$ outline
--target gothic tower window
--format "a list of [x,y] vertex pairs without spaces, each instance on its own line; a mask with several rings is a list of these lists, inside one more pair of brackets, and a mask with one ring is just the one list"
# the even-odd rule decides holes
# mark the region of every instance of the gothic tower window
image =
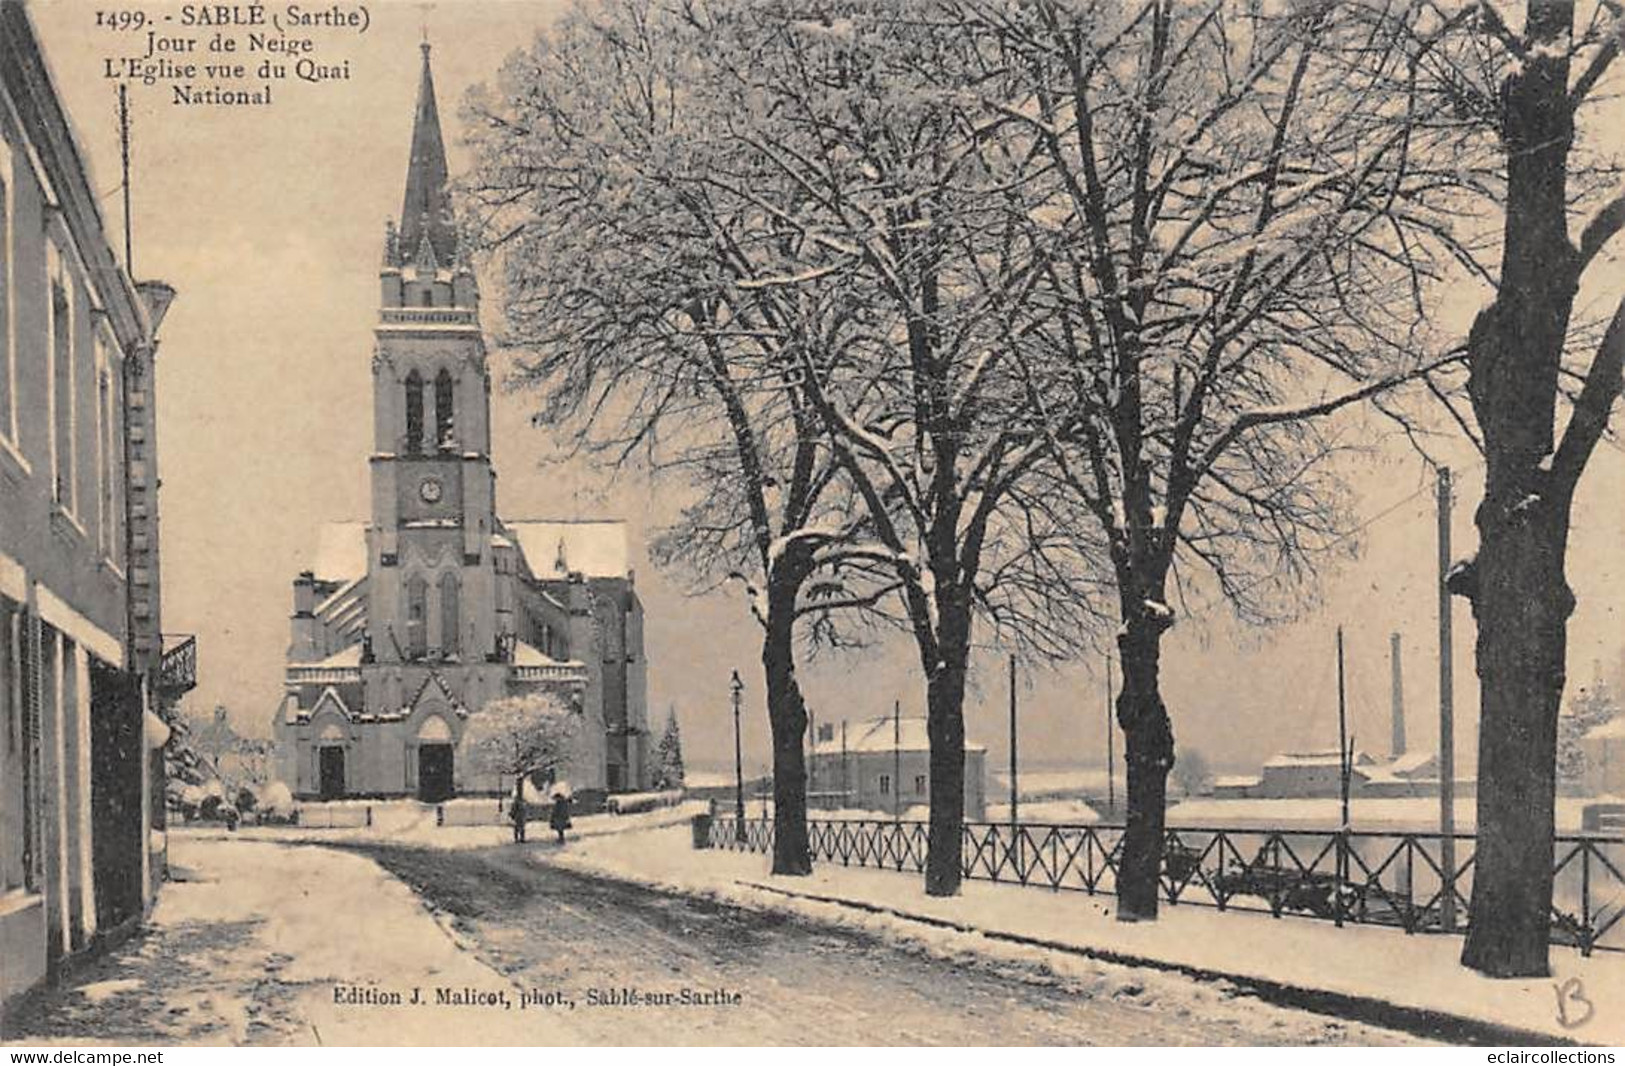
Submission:
[[435,387],[436,446],[443,449],[449,446],[453,438],[454,421],[453,396],[453,380],[448,370],[442,368],[436,378]]
[[405,382],[406,426],[406,450],[408,454],[418,454],[422,451],[424,414],[423,382],[418,372],[414,370],[408,374]]
[[421,576],[412,576],[406,583],[407,615],[407,630],[408,658],[419,659],[426,655],[427,649],[426,617],[427,611],[427,584]]
[[442,654],[448,658],[460,654],[460,639],[459,581],[455,574],[447,572],[440,578],[441,644]]

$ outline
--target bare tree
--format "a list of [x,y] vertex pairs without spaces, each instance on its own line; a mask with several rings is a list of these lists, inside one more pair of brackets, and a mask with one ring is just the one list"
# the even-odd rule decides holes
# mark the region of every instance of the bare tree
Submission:
[[1073,494],[1108,545],[1118,609],[1122,688],[1116,702],[1128,769],[1128,820],[1118,879],[1119,920],[1156,917],[1168,774],[1174,763],[1173,730],[1160,688],[1162,639],[1176,618],[1172,601],[1192,584],[1217,591],[1246,619],[1265,622],[1292,612],[1317,564],[1351,529],[1332,457],[1352,447],[1333,417],[1460,358],[1427,330],[1427,296],[1462,251],[1452,232],[1450,192],[1465,179],[1439,151],[1406,80],[1406,56],[1336,4],[1266,5],[1229,2],[1041,3],[1025,6],[966,3],[965,15],[999,40],[1026,84],[1000,105],[1047,167],[1041,179],[1023,187],[1025,219],[1050,253],[1030,299],[1034,326],[1022,350],[1059,365],[1066,386],[1034,396],[1037,420],[1051,437],[1054,461],[1042,469],[1056,490]]
[[1577,301],[1588,269],[1625,223],[1617,163],[1599,156],[1580,132],[1587,109],[1621,49],[1625,23],[1614,0],[1580,8],[1571,0],[1529,0],[1518,15],[1492,3],[1417,2],[1399,8],[1422,86],[1448,103],[1464,156],[1489,149],[1504,175],[1483,206],[1502,212],[1499,271],[1488,277],[1495,294],[1472,324],[1468,342],[1470,418],[1485,457],[1485,496],[1477,511],[1478,552],[1452,572],[1451,589],[1471,602],[1478,631],[1476,650],[1480,697],[1476,860],[1464,965],[1494,977],[1548,974],[1558,728],[1565,678],[1567,622],[1576,602],[1565,572],[1573,495],[1619,399],[1625,351],[1625,301],[1615,308],[1605,330],[1584,319]]
[[542,396],[538,421],[575,426],[575,446],[620,468],[635,461],[687,489],[683,514],[654,544],[657,561],[693,574],[703,589],[737,578],[763,634],[761,651],[774,753],[774,873],[808,874],[804,749],[807,716],[795,669],[797,624],[809,619],[811,635],[839,644],[835,618],[883,600],[887,584],[853,583],[863,568],[837,572],[857,526],[802,386],[803,361],[816,366],[841,355],[863,317],[834,279],[807,278],[791,292],[777,281],[801,236],[783,226],[778,215],[798,191],[762,182],[748,198],[730,195],[708,176],[738,170],[739,141],[718,134],[723,125],[704,65],[714,53],[709,13],[699,7],[628,0],[571,15],[504,66],[496,91],[473,96],[469,110],[479,160],[466,188],[485,219],[486,245],[503,264],[504,344],[525,351],[513,382]]
[[536,693],[498,699],[487,704],[469,720],[462,743],[477,766],[488,773],[513,777],[515,802],[522,796],[523,782],[534,774],[556,773],[569,767],[575,742],[580,733],[580,714],[562,699],[552,694]]
[[[1011,195],[1029,177],[1033,156],[1009,153],[1000,136],[1015,121],[982,98],[1001,95],[999,57],[941,8],[854,2],[826,5],[815,19],[771,4],[743,12],[757,48],[725,35],[717,44],[716,89],[726,98],[727,134],[745,147],[746,169],[713,172],[712,183],[774,215],[796,239],[777,287],[799,293],[814,279],[838,278],[870,314],[865,342],[822,364],[793,349],[801,381],[841,473],[862,505],[864,540],[845,549],[849,561],[888,575],[925,676],[931,782],[925,889],[932,896],[957,893],[961,879],[965,740],[963,705],[978,616],[992,623],[995,637],[1042,655],[1061,655],[1086,640],[1093,620],[1091,580],[1100,546],[1064,510],[1067,500],[1032,491],[1033,476],[1051,453],[1051,442],[1030,418],[1031,402],[1056,384],[1036,375],[1044,366],[1022,358],[1024,301],[1040,277],[1042,258]],[[763,186],[795,190],[791,204],[768,203],[754,191]]]
[[1206,758],[1198,749],[1187,749],[1180,753],[1172,775],[1184,796],[1188,797],[1204,795],[1210,792],[1213,781],[1213,774]]

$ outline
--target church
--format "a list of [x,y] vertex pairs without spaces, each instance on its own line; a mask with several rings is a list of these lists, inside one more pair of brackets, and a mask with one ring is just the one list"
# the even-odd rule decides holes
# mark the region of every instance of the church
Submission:
[[461,745],[468,722],[489,700],[529,693],[554,693],[583,717],[567,779],[578,794],[646,788],[649,767],[642,609],[634,585],[624,521],[504,520],[497,516],[491,450],[490,375],[480,323],[478,284],[451,207],[447,165],[431,74],[429,48],[425,43],[401,218],[386,227],[372,368],[374,443],[370,457],[371,511],[368,522],[332,523],[322,529],[310,566],[296,577],[283,695],[274,720],[281,777],[303,799],[412,797],[434,803],[459,794],[493,794],[513,786],[481,771]]

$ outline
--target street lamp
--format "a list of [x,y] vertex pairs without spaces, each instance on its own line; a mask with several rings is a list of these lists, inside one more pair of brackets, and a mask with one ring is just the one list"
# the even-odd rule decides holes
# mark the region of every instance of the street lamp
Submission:
[[732,673],[730,685],[734,725],[736,757],[736,802],[735,841],[743,844],[746,840],[742,764],[742,751],[740,725],[741,697],[744,686],[736,669]]

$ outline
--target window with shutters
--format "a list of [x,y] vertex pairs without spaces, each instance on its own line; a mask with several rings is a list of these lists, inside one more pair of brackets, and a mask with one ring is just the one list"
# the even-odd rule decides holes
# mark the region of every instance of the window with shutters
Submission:
[[0,807],[4,820],[0,837],[0,892],[22,887],[24,867],[23,829],[21,821],[26,815],[23,799],[22,736],[17,635],[16,614],[7,601],[0,600],[0,716],[3,720],[3,734],[0,738]]
[[76,512],[77,475],[76,404],[73,307],[74,299],[71,278],[54,243],[48,246],[48,262],[51,359],[52,363],[50,406],[53,425],[53,444],[52,453],[54,498],[63,509],[71,513]]

